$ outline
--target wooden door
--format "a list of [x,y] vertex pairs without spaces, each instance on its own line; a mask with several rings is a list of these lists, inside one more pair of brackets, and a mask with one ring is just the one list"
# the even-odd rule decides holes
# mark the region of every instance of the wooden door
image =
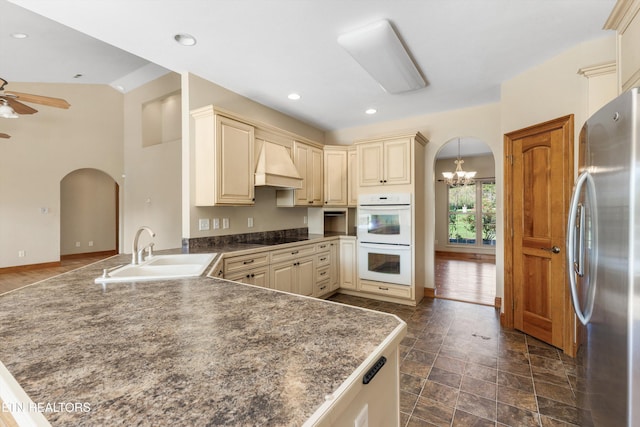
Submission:
[[216,185],[217,195],[215,203],[220,204],[254,204],[254,174],[255,170],[254,157],[254,127],[222,116],[216,115],[217,132],[216,157],[216,168],[218,172]]
[[347,168],[348,184],[348,206],[352,207],[356,207],[358,202],[358,196],[357,163],[357,152],[353,149],[348,152],[348,164]]
[[294,292],[295,272],[295,267],[293,261],[270,266],[270,287],[273,289],[289,292]]
[[308,186],[309,195],[308,196],[308,203],[317,206],[321,206],[324,204],[323,191],[324,184],[323,177],[324,172],[323,169],[323,150],[311,146],[310,156],[307,171],[307,177],[309,181]]
[[554,346],[564,349],[567,342],[569,320],[565,254],[566,220],[573,179],[573,116],[568,116],[557,120],[541,124],[505,135],[505,151],[507,155],[505,187],[506,201],[505,217],[508,234],[505,246],[505,277],[505,300],[511,299],[510,308],[505,304],[505,315],[508,309],[512,310],[513,327]]

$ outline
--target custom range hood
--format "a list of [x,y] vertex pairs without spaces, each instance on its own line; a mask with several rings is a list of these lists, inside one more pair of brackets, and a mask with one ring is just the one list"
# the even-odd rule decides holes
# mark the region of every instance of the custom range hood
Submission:
[[298,189],[302,188],[302,180],[286,148],[282,146],[268,141],[264,141],[258,157],[255,173],[255,186],[266,186],[293,189]]

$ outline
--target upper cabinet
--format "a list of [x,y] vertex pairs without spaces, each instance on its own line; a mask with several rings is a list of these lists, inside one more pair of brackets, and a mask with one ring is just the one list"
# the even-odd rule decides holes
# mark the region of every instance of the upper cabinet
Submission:
[[348,149],[348,160],[347,167],[348,183],[347,196],[348,194],[347,205],[350,207],[356,207],[358,202],[358,189],[357,160],[357,152],[354,146]]
[[293,190],[278,190],[276,204],[280,207],[303,206],[324,206],[323,189],[323,150],[317,146],[295,140],[293,144],[293,156],[294,164],[298,172],[302,179],[302,188]]
[[640,84],[640,0],[618,0],[603,28],[616,30],[618,35],[617,42],[617,57],[619,88],[623,92]]
[[347,206],[348,200],[348,178],[347,174],[348,168],[348,153],[346,149],[342,147],[325,146],[324,151],[324,204],[327,206]]
[[303,206],[323,206],[323,153],[322,149],[316,147],[299,141],[294,141],[294,163],[303,180],[301,189],[295,190],[296,205]]
[[254,154],[255,130],[253,126],[230,118],[218,113],[211,105],[190,112],[195,122],[195,169],[196,193],[195,202],[196,206],[250,205],[254,204]]
[[407,136],[367,141],[361,141],[357,143],[357,165],[360,187],[373,187],[395,185],[405,185],[412,184],[412,169],[413,165],[412,152],[412,145],[415,141],[419,141],[424,145],[427,141],[419,134]]

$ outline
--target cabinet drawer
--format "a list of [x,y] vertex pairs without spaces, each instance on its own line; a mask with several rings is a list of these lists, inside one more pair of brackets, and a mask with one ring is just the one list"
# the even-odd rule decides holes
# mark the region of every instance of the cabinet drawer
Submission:
[[315,253],[315,245],[307,245],[305,246],[300,246],[274,251],[271,252],[271,262],[273,263],[295,258],[297,258],[313,254]]
[[331,291],[330,286],[330,282],[327,277],[327,279],[326,280],[318,281],[315,283],[314,288],[314,296],[321,296]]
[[331,246],[332,242],[324,242],[316,244],[316,252],[320,253],[329,251]]
[[316,269],[316,281],[320,281],[331,278],[330,277],[330,267],[328,266],[324,266],[326,267],[321,267]]
[[377,294],[403,298],[411,298],[411,286],[400,286],[388,284],[380,282],[372,282],[361,280],[361,291],[368,292]]
[[232,257],[224,260],[224,268],[225,276],[231,273],[241,271],[245,271],[248,269],[266,265],[268,265],[269,261],[269,253],[267,252],[255,254],[242,256]]
[[330,263],[330,253],[328,252],[326,253],[318,254],[317,257],[317,266],[319,267],[328,266]]

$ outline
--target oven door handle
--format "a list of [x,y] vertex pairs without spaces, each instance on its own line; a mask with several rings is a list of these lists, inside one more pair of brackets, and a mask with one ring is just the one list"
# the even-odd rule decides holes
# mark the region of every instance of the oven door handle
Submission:
[[396,244],[374,243],[364,242],[360,241],[358,245],[362,248],[372,249],[385,250],[389,250],[410,251],[412,246],[401,244]]
[[384,210],[410,210],[411,206],[409,205],[359,205],[358,208],[362,211],[368,211],[368,212]]

